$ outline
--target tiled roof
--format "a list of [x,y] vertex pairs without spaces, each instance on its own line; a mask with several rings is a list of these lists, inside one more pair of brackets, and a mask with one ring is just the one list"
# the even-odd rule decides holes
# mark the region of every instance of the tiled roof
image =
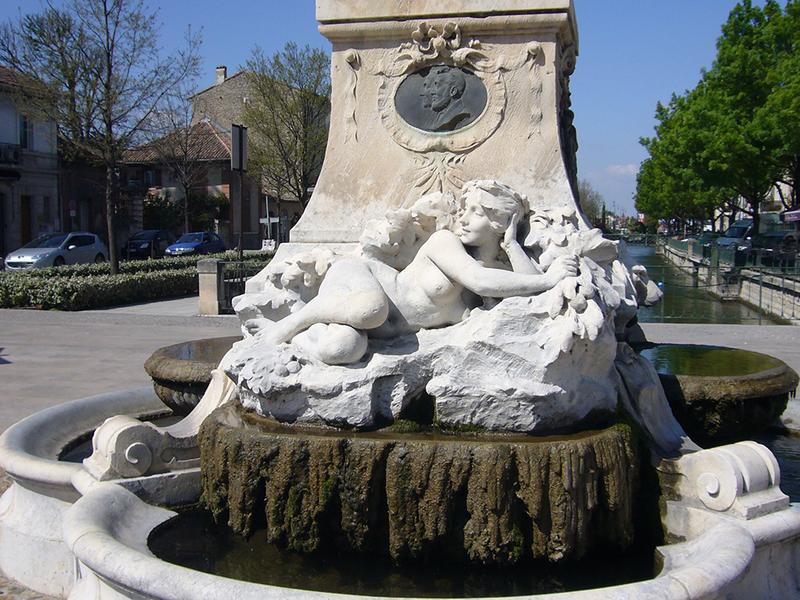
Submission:
[[[188,128],[188,152],[190,159],[202,161],[230,160],[230,134],[208,121],[204,120]],[[185,135],[184,131],[169,134],[154,141],[126,151],[123,156],[123,162],[130,164],[144,164],[161,162],[164,156],[176,151],[182,147],[183,143],[182,138],[176,137]]]
[[0,66],[0,86],[11,87],[19,87],[21,86],[29,88],[40,85],[38,81],[18,71],[6,67]]

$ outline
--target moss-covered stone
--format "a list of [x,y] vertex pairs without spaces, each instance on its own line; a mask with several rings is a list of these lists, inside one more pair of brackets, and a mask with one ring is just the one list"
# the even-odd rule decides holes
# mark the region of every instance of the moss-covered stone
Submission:
[[555,562],[583,556],[593,547],[625,547],[633,541],[633,501],[638,489],[640,460],[630,427],[621,425],[573,436],[549,438],[386,433],[358,434],[296,428],[275,424],[246,413],[237,407],[226,407],[209,416],[201,431],[203,498],[218,521],[225,521],[241,535],[266,535],[269,541],[296,551],[313,552],[325,549],[380,553],[398,560],[443,559],[501,565],[542,558]]
[[774,424],[786,408],[790,395],[793,395],[798,385],[798,375],[786,364],[752,374],[729,377],[659,374],[660,379],[675,416],[692,439],[705,447],[749,439]]

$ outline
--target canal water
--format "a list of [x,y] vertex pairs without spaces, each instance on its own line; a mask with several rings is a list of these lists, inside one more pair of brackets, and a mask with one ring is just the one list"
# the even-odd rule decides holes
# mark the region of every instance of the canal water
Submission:
[[657,283],[665,293],[664,300],[653,308],[640,308],[638,315],[639,321],[643,323],[692,323],[715,324],[779,324],[777,321],[737,301],[721,301],[710,294],[711,288],[704,286],[702,282],[698,284],[691,275],[673,265],[661,256],[656,254],[654,247],[628,246],[629,250],[636,263],[646,267],[651,279]]

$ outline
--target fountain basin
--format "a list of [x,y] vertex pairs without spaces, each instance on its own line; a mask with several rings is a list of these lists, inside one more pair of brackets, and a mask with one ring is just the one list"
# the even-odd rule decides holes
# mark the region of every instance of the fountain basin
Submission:
[[158,397],[178,415],[187,415],[197,404],[211,380],[211,371],[219,365],[221,359],[234,343],[240,340],[241,336],[230,336],[189,341],[161,348],[154,352],[145,363],[144,368],[153,381],[153,387]]
[[[168,563],[153,556],[147,548],[147,539],[155,528],[174,517],[175,513],[148,505],[118,485],[105,483],[97,485],[72,507],[66,519],[64,531],[68,545],[80,562],[81,578],[70,598],[142,598],[167,600],[233,598],[245,600],[376,600],[383,597],[351,594],[336,594],[250,583],[204,573]],[[658,548],[657,555],[663,567],[657,577],[636,583],[574,592],[508,597],[513,599],[566,600],[639,600],[646,598],[669,600],[742,600],[756,598],[787,598],[796,587],[796,559],[790,547],[800,532],[800,513],[794,508],[787,512],[760,518],[758,523],[739,525],[721,518],[700,535],[686,542]]]
[[65,451],[90,436],[92,431],[107,418],[117,414],[126,414],[141,418],[152,417],[166,412],[163,405],[148,387],[134,390],[95,396],[55,406],[30,416],[10,427],[0,437],[0,466],[12,480],[12,484],[0,499],[0,569],[7,576],[40,593],[62,597],[68,593],[76,577],[74,556],[64,543],[61,530],[64,514],[80,496],[72,482],[73,477],[83,469],[81,464],[59,460]]
[[647,344],[636,349],[654,364],[675,416],[693,440],[704,446],[709,446],[748,439],[774,425],[785,409],[790,396],[794,395],[800,380],[797,373],[782,361],[764,354],[724,347],[681,344]]

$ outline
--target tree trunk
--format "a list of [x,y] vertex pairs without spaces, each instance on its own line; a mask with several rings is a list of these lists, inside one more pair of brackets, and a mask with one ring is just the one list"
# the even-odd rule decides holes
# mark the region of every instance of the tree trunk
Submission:
[[189,207],[189,186],[185,183],[183,184],[184,190],[184,233],[190,233]]
[[112,276],[118,274],[119,270],[119,258],[116,238],[115,221],[116,203],[114,169],[114,165],[106,164],[106,188],[105,192],[106,198],[107,226],[107,232],[109,256],[110,267]]
[[754,236],[758,234],[760,229],[760,199],[756,199],[748,201],[753,211],[753,230],[751,235]]

